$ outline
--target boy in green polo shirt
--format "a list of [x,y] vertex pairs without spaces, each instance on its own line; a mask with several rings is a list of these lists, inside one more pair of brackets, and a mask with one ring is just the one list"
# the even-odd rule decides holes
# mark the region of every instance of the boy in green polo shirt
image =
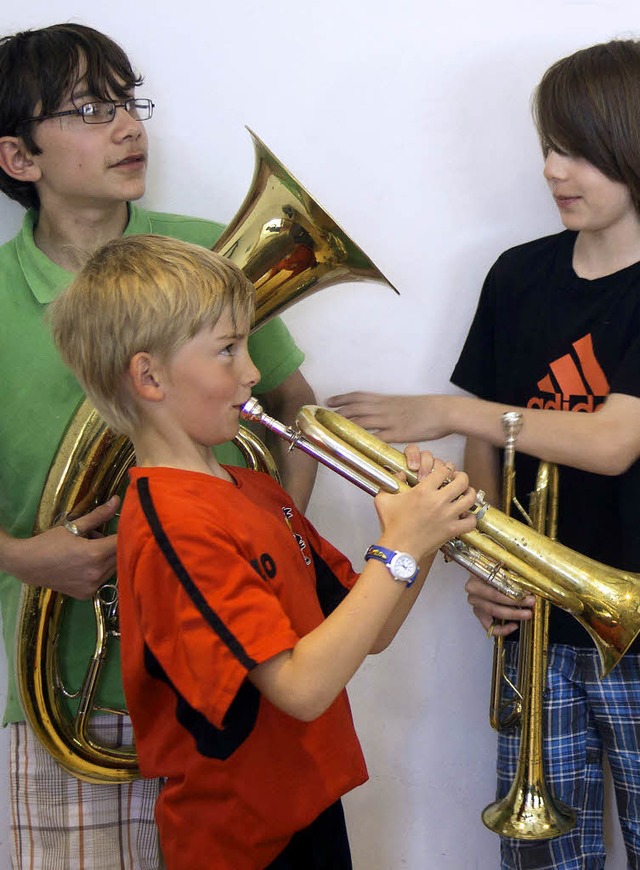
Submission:
[[[35,513],[47,472],[65,428],[83,395],[77,383],[59,360],[44,322],[46,307],[100,245],[125,233],[159,233],[211,247],[223,229],[219,224],[203,220],[149,212],[133,204],[144,194],[149,143],[144,122],[153,116],[154,103],[135,91],[142,83],[122,49],[102,33],[81,25],[61,24],[0,39],[0,188],[27,209],[22,229],[14,239],[0,248],[0,407],[0,602],[9,667],[9,685],[5,721],[11,724],[12,857],[15,866],[51,866],[54,855],[65,855],[65,866],[91,868],[160,867],[152,812],[159,783],[141,780],[127,785],[89,785],[68,775],[44,752],[24,722],[13,674],[14,638],[21,584],[47,586],[70,597],[61,643],[62,666],[71,686],[78,687],[93,643],[94,623],[90,598],[101,583],[115,571],[115,535],[100,537],[94,532],[116,514],[117,497],[74,521],[78,537],[62,525],[32,537]],[[313,393],[298,369],[303,357],[280,320],[265,326],[252,340],[252,354],[261,371],[261,399],[279,419],[290,419],[300,405],[313,401]],[[313,483],[314,467],[310,461],[290,453],[282,465],[283,479],[300,507],[304,508]],[[124,707],[118,657],[112,654],[100,683],[101,705],[113,709]],[[104,714],[96,724],[114,744],[131,742],[121,717]]]

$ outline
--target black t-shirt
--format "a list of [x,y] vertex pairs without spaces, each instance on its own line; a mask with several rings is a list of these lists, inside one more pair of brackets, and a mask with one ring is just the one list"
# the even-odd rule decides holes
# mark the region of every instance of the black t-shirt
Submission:
[[[486,278],[471,328],[451,380],[457,386],[484,399],[522,407],[594,412],[601,406],[609,392],[640,396],[640,263],[593,281],[578,278],[571,266],[576,233],[567,231],[507,250],[496,262]],[[640,572],[640,532],[634,506],[640,492],[640,462],[636,462],[626,473],[616,477],[593,474],[560,465],[558,539],[568,547],[606,564],[636,572]],[[549,640],[592,647],[591,638],[575,619],[553,607]],[[516,452],[517,497],[526,506],[535,481],[539,460]],[[636,640],[633,651],[640,651],[640,643]]]

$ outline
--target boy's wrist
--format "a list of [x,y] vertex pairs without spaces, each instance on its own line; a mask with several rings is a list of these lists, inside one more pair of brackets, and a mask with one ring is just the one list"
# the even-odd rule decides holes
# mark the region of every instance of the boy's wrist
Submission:
[[17,566],[16,562],[18,554],[16,547],[19,541],[3,529],[0,529],[0,571],[15,575]]
[[466,430],[465,426],[468,425],[468,418],[465,412],[465,401],[468,397],[453,395],[444,395],[439,397],[440,403],[440,416],[442,428],[447,430],[450,434],[466,434]]
[[419,573],[419,566],[417,560],[407,552],[391,549],[379,544],[374,544],[369,547],[365,554],[365,561],[374,560],[382,562],[387,568],[393,579],[400,582],[405,582],[407,589],[412,585]]

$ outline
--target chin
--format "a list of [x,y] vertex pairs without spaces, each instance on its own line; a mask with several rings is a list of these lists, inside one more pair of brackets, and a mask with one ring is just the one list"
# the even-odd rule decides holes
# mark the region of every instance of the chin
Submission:
[[569,216],[561,216],[561,220],[564,227],[568,230],[576,232],[579,232],[584,229],[584,222],[576,218],[573,219]]
[[240,425],[238,421],[234,426],[230,426],[228,430],[219,437],[216,443],[225,443],[233,440],[238,435],[240,430]]
[[137,185],[128,193],[126,198],[127,202],[132,202],[140,200],[144,195],[146,190],[146,186],[144,181],[139,185]]

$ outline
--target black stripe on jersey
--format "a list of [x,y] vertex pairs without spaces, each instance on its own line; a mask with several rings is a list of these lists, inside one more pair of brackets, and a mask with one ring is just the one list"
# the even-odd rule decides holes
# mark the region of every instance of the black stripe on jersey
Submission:
[[257,718],[260,699],[260,692],[248,680],[244,681],[224,717],[222,729],[218,729],[201,713],[189,704],[173,684],[157,659],[145,643],[144,652],[145,668],[150,676],[163,682],[172,690],[176,697],[176,718],[181,726],[193,737],[198,751],[203,757],[226,760],[242,745],[252,732]]
[[316,576],[316,593],[324,616],[327,617],[344,599],[349,592],[340,582],[334,573],[325,562],[311,546],[310,548],[313,559]]
[[149,489],[149,478],[139,478],[137,482],[137,489],[143,511],[156,541],[161,551],[194,605],[210,627],[226,645],[242,666],[249,670],[256,666],[257,662],[247,654],[242,645],[209,604],[189,575],[170,542],[157,515]]

